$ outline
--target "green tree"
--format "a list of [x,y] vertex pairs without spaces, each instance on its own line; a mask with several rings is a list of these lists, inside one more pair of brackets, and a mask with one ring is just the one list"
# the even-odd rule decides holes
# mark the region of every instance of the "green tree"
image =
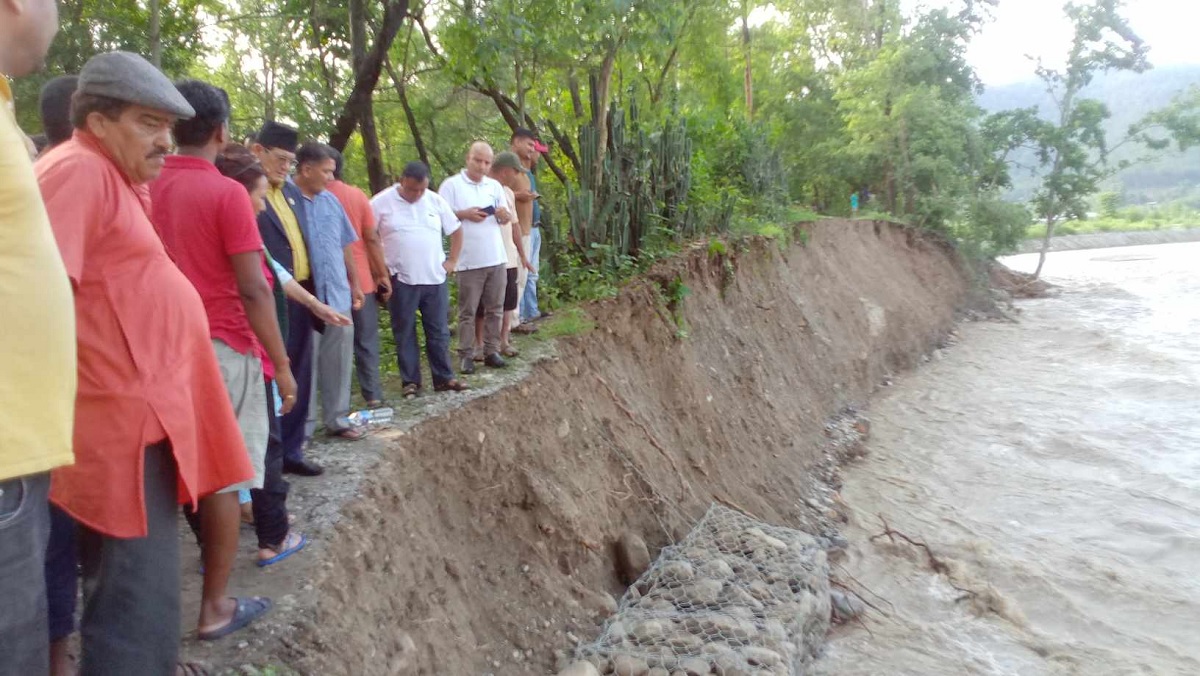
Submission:
[[[1011,126],[1023,128],[1037,153],[1037,163],[1046,170],[1032,199],[1035,212],[1045,225],[1045,233],[1035,276],[1040,275],[1056,226],[1064,219],[1084,218],[1087,210],[1087,201],[1105,180],[1131,165],[1135,160],[1110,161],[1110,155],[1115,148],[1131,143],[1142,144],[1149,152],[1167,148],[1168,141],[1151,135],[1151,128],[1158,127],[1175,132],[1155,112],[1131,127],[1125,137],[1115,144],[1110,143],[1103,126],[1111,114],[1105,105],[1081,94],[1099,72],[1118,70],[1142,72],[1151,67],[1147,59],[1148,48],[1121,14],[1121,0],[1093,0],[1068,3],[1065,10],[1075,29],[1064,67],[1056,70],[1039,63],[1037,73],[1055,103],[1050,119],[1038,118],[1028,110],[1001,113]],[[1182,119],[1185,104],[1181,103],[1175,119]]]

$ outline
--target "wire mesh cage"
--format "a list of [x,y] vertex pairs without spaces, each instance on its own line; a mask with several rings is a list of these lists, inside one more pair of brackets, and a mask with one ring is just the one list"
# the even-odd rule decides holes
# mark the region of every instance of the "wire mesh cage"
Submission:
[[830,606],[828,565],[825,553],[812,535],[767,524],[715,503],[681,543],[663,549],[656,563],[624,594],[616,614],[606,622],[597,641],[579,647],[578,657],[596,665],[602,674],[630,674],[707,676],[802,675],[829,626]]

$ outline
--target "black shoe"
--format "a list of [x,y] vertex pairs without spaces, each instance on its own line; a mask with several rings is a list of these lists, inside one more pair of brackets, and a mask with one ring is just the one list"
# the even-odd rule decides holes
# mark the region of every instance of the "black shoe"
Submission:
[[475,373],[475,365],[472,357],[468,357],[461,359],[461,360],[459,373],[469,375]]
[[283,472],[303,476],[318,476],[324,473],[324,468],[317,464],[307,460],[302,460],[298,461],[285,461],[283,467]]
[[486,356],[484,362],[486,366],[493,368],[505,368],[507,365],[506,361],[497,353],[493,353]]

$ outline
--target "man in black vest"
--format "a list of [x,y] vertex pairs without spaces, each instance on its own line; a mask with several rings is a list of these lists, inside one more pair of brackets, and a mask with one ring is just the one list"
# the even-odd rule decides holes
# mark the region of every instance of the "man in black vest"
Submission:
[[[295,163],[295,153],[298,143],[298,130],[279,123],[267,120],[261,129],[252,148],[268,177],[267,209],[258,217],[258,226],[266,248],[273,258],[293,275],[295,280],[311,293],[315,291],[308,251],[309,229],[299,189],[287,179]],[[288,299],[288,325],[287,350],[297,385],[297,400],[292,411],[283,416],[281,422],[285,472],[314,477],[324,472],[323,467],[304,459],[303,450],[306,440],[306,424],[312,392],[313,338],[313,320],[307,308]]]

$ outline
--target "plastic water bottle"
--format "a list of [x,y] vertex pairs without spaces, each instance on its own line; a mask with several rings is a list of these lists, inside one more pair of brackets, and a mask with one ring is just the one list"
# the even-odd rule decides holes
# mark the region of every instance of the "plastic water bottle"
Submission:
[[386,425],[392,422],[394,414],[394,410],[390,407],[382,407],[368,411],[370,416],[369,420],[369,424],[374,425]]
[[392,420],[394,415],[394,410],[389,407],[383,407],[381,408],[358,411],[352,413],[347,417],[352,426],[359,427],[372,426],[389,424]]

